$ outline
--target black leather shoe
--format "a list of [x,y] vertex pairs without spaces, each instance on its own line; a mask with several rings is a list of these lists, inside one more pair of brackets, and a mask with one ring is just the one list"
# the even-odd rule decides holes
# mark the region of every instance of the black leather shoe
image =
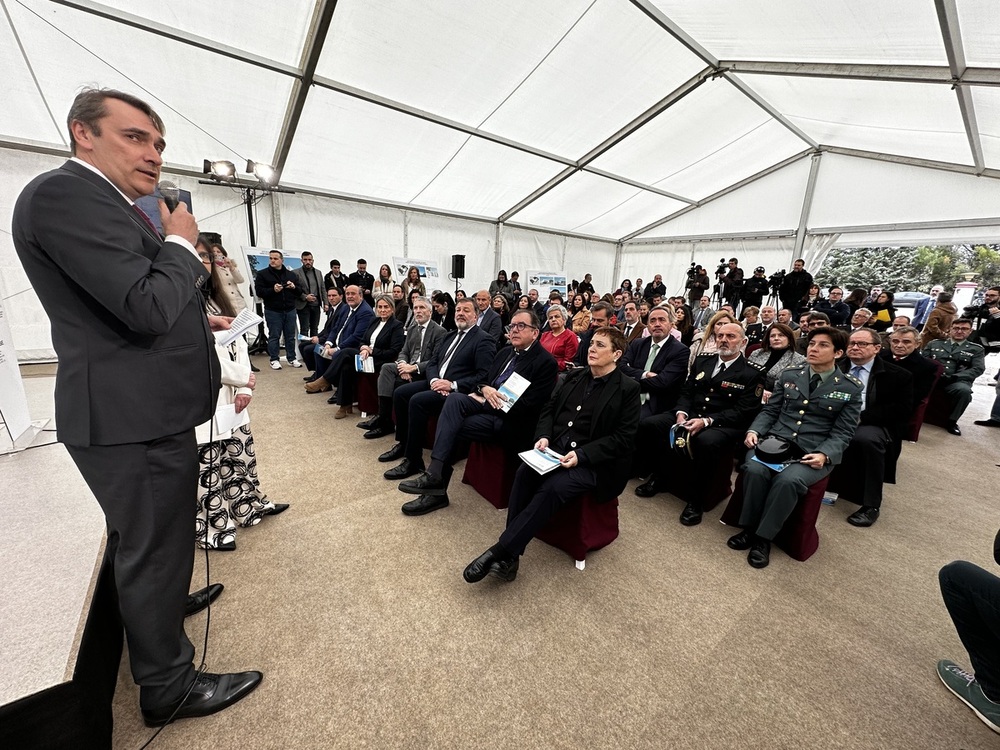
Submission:
[[687,526],[694,526],[700,524],[702,520],[702,512],[689,502],[683,510],[679,519],[681,524]]
[[412,461],[405,457],[398,466],[388,470],[383,474],[384,478],[390,480],[399,480],[407,478],[423,472],[425,468],[422,461]]
[[264,515],[277,515],[288,509],[290,506],[286,503],[276,503],[272,507],[265,510],[263,512]]
[[327,404],[336,404],[337,402],[337,395],[335,394],[328,398]]
[[880,513],[880,509],[875,507],[867,506],[862,506],[855,512],[847,517],[847,522],[858,527],[870,527],[878,520]]
[[257,671],[221,674],[204,673],[198,676],[190,693],[185,700],[154,709],[142,709],[143,718],[147,726],[161,726],[174,719],[208,716],[224,709],[240,700],[250,693],[260,684],[263,674]]
[[947,432],[953,435],[960,436],[962,435],[962,433],[957,422],[949,422],[946,428]]
[[487,550],[466,567],[463,573],[464,579],[471,584],[482,580],[490,571],[491,566],[500,559],[494,555],[492,548]]
[[634,492],[636,496],[646,498],[654,496],[663,490],[657,483],[655,477],[651,476],[648,480],[635,488]]
[[302,378],[304,382],[309,382],[315,379],[315,373],[310,373],[310,374]]
[[489,569],[489,574],[501,579],[506,582],[512,582],[516,577],[519,566],[519,557],[512,557],[514,558],[501,559],[493,563]]
[[359,422],[356,425],[359,429],[370,430],[378,424],[379,419],[379,415],[377,414],[367,419]]
[[978,420],[974,421],[974,424],[979,426],[996,427],[1000,427],[1000,422],[992,419],[988,419],[986,420]]
[[210,603],[215,601],[224,589],[224,585],[220,583],[216,583],[198,590],[188,595],[185,610],[185,617],[191,616],[205,609]]
[[395,443],[389,450],[379,455],[378,460],[380,462],[386,463],[395,461],[401,459],[405,453],[405,447],[400,443]]
[[429,473],[425,472],[414,479],[410,479],[400,482],[398,489],[406,494],[426,495],[446,495],[447,486],[441,478],[432,477]]
[[395,431],[393,427],[387,427],[376,424],[375,426],[368,430],[362,435],[366,439],[378,439],[391,434]]
[[746,530],[744,530],[731,537],[727,541],[727,545],[732,549],[741,551],[749,549],[752,544],[752,536],[750,532]]
[[754,541],[747,558],[748,562],[752,567],[760,569],[768,566],[769,562],[770,541],[757,538]]
[[449,498],[445,495],[421,495],[415,499],[403,504],[401,510],[404,515],[411,516],[417,516],[426,514],[449,506]]

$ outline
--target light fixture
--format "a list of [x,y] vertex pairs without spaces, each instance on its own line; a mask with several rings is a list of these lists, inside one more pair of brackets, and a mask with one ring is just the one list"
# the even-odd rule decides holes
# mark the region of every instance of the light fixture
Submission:
[[231,181],[235,179],[236,171],[235,165],[230,161],[221,160],[215,161],[204,160],[203,165],[203,173],[208,174],[213,180],[220,181]]
[[263,185],[272,186],[276,183],[276,174],[274,168],[270,165],[259,162],[248,160],[246,170],[247,174],[253,174]]

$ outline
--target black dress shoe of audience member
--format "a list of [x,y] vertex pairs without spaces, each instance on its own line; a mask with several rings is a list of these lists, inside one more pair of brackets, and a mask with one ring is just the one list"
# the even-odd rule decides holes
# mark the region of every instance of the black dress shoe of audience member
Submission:
[[304,382],[309,382],[315,379],[315,373],[310,373],[310,374],[302,378]]
[[760,569],[766,567],[769,563],[770,541],[764,539],[756,538],[753,543],[747,558],[748,562],[752,567]]
[[994,420],[992,418],[985,420],[978,420],[974,421],[974,424],[979,426],[996,427],[1000,427],[1000,421]]
[[441,478],[432,476],[430,473],[425,472],[414,479],[410,479],[400,482],[398,489],[406,494],[426,495],[445,495],[447,487]]
[[385,463],[396,461],[403,457],[405,453],[405,447],[400,443],[395,443],[389,450],[378,456],[378,461]]
[[394,432],[394,428],[377,424],[366,431],[363,435],[364,439],[378,439],[389,435]]
[[495,555],[493,548],[487,550],[468,565],[463,572],[463,576],[466,581],[470,583],[475,583],[483,580],[490,571],[491,566],[502,558]]
[[335,394],[328,398],[327,404],[336,404],[337,402],[337,395]]
[[868,506],[862,506],[847,518],[847,522],[858,527],[870,527],[878,520],[880,512],[879,508]]
[[960,436],[962,435],[962,433],[957,422],[952,421],[948,423],[946,428],[947,432],[953,435]]
[[208,716],[224,709],[240,700],[250,693],[260,684],[263,674],[257,671],[221,674],[204,673],[198,676],[190,693],[187,698],[159,708],[141,710],[146,726],[161,726],[171,720],[171,714],[176,719]]
[[449,506],[449,497],[445,494],[441,495],[422,495],[402,505],[401,510],[404,515],[411,516],[417,516],[426,514]]
[[422,461],[413,461],[405,457],[402,462],[397,466],[384,472],[384,478],[390,480],[398,480],[407,478],[423,472],[425,468]]
[[515,556],[516,557],[500,559],[492,564],[489,569],[489,574],[494,576],[506,582],[512,582],[516,577],[519,566],[519,557]]
[[264,515],[277,515],[288,509],[290,506],[286,503],[276,503],[272,507],[265,510],[263,512]]
[[752,546],[753,540],[752,534],[748,530],[744,530],[730,537],[727,541],[727,545],[732,549],[741,551],[747,550]]
[[224,589],[224,585],[220,583],[216,583],[198,590],[188,595],[185,610],[185,617],[191,616],[205,609],[210,603],[215,601]]
[[702,512],[691,503],[687,503],[680,516],[680,524],[687,526],[694,526],[700,524],[702,520]]
[[655,477],[651,476],[649,479],[635,488],[634,492],[636,496],[646,498],[654,496],[663,490],[657,483]]
[[371,429],[377,425],[379,420],[379,415],[375,413],[375,415],[357,423],[356,426],[361,429],[367,430]]

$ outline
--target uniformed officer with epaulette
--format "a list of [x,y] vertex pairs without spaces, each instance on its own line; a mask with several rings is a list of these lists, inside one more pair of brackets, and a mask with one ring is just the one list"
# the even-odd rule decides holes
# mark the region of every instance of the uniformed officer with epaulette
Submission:
[[968,318],[958,318],[953,321],[948,340],[933,340],[921,351],[924,356],[939,362],[944,366],[944,371],[938,382],[937,388],[941,389],[948,398],[952,407],[947,428],[948,432],[955,435],[961,435],[958,421],[972,400],[972,387],[974,380],[985,372],[985,350],[981,345],[967,340],[972,330],[972,321]]
[[763,300],[769,289],[769,284],[765,274],[765,269],[762,265],[755,268],[753,276],[745,281],[743,289],[743,296],[744,310],[749,307],[755,306],[759,308],[762,304]]
[[[745,465],[743,504],[740,520],[743,531],[728,540],[728,546],[739,551],[749,549],[748,562],[752,567],[763,568],[769,563],[770,544],[809,487],[829,474],[841,458],[856,430],[862,409],[862,382],[835,367],[836,360],[845,354],[848,336],[842,331],[826,326],[813,329],[808,333],[807,365],[789,368],[778,377],[772,395],[746,434],[745,445],[750,449]],[[767,436],[773,436],[792,443],[804,453],[798,461],[786,464],[780,472],[752,459],[758,442]]]
[[[677,471],[688,475],[683,483],[687,488],[686,505],[680,517],[681,524],[692,526],[701,522],[703,510],[703,492],[709,484],[709,473],[715,470],[719,451],[728,451],[738,444],[749,425],[760,409],[763,390],[763,372],[760,367],[750,364],[741,352],[747,338],[740,324],[728,324],[715,332],[719,353],[697,357],[691,372],[684,385],[675,411],[643,419],[640,423],[638,441],[647,451],[655,451],[658,459],[652,463],[657,467],[647,481],[634,490],[639,497],[650,497],[666,489],[667,478]],[[680,424],[687,432],[683,439],[691,442],[683,453],[663,449],[669,441],[670,428]]]

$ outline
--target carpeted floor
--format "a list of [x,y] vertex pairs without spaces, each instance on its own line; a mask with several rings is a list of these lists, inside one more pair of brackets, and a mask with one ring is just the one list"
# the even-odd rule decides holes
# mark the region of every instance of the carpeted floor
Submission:
[[[963,421],[965,437],[954,437],[935,427],[925,427],[918,444],[904,446],[898,486],[887,486],[882,519],[871,529],[855,529],[843,520],[855,507],[843,501],[821,510],[819,553],[802,564],[775,550],[770,567],[756,571],[724,543],[732,531],[719,523],[720,507],[693,529],[676,522],[682,503],[667,495],[644,501],[633,496],[634,481],[622,496],[619,540],[590,556],[582,573],[563,552],[536,541],[529,547],[516,582],[465,584],[463,567],[496,539],[506,518],[468,487],[454,480],[451,507],[422,518],[403,517],[398,506],[407,499],[383,478],[375,458],[392,440],[364,441],[354,418],[336,421],[324,395],[304,395],[300,370],[271,371],[264,368],[251,410],[263,487],[275,501],[292,503],[291,510],[239,533],[237,552],[211,554],[211,577],[227,588],[211,612],[208,671],[261,669],[265,681],[250,698],[215,716],[168,726],[152,748],[171,748],[550,748],[995,748],[999,739],[939,683],[933,667],[939,657],[969,664],[940,599],[935,575],[942,564],[961,557],[993,569],[992,541],[997,528],[998,433],[971,424],[988,413],[994,390],[982,386]],[[136,690],[124,660],[116,701],[116,748],[137,748],[150,734],[140,720]],[[200,648],[206,618],[204,613],[188,620],[188,633]],[[204,560],[199,552],[192,589],[204,585]]]

